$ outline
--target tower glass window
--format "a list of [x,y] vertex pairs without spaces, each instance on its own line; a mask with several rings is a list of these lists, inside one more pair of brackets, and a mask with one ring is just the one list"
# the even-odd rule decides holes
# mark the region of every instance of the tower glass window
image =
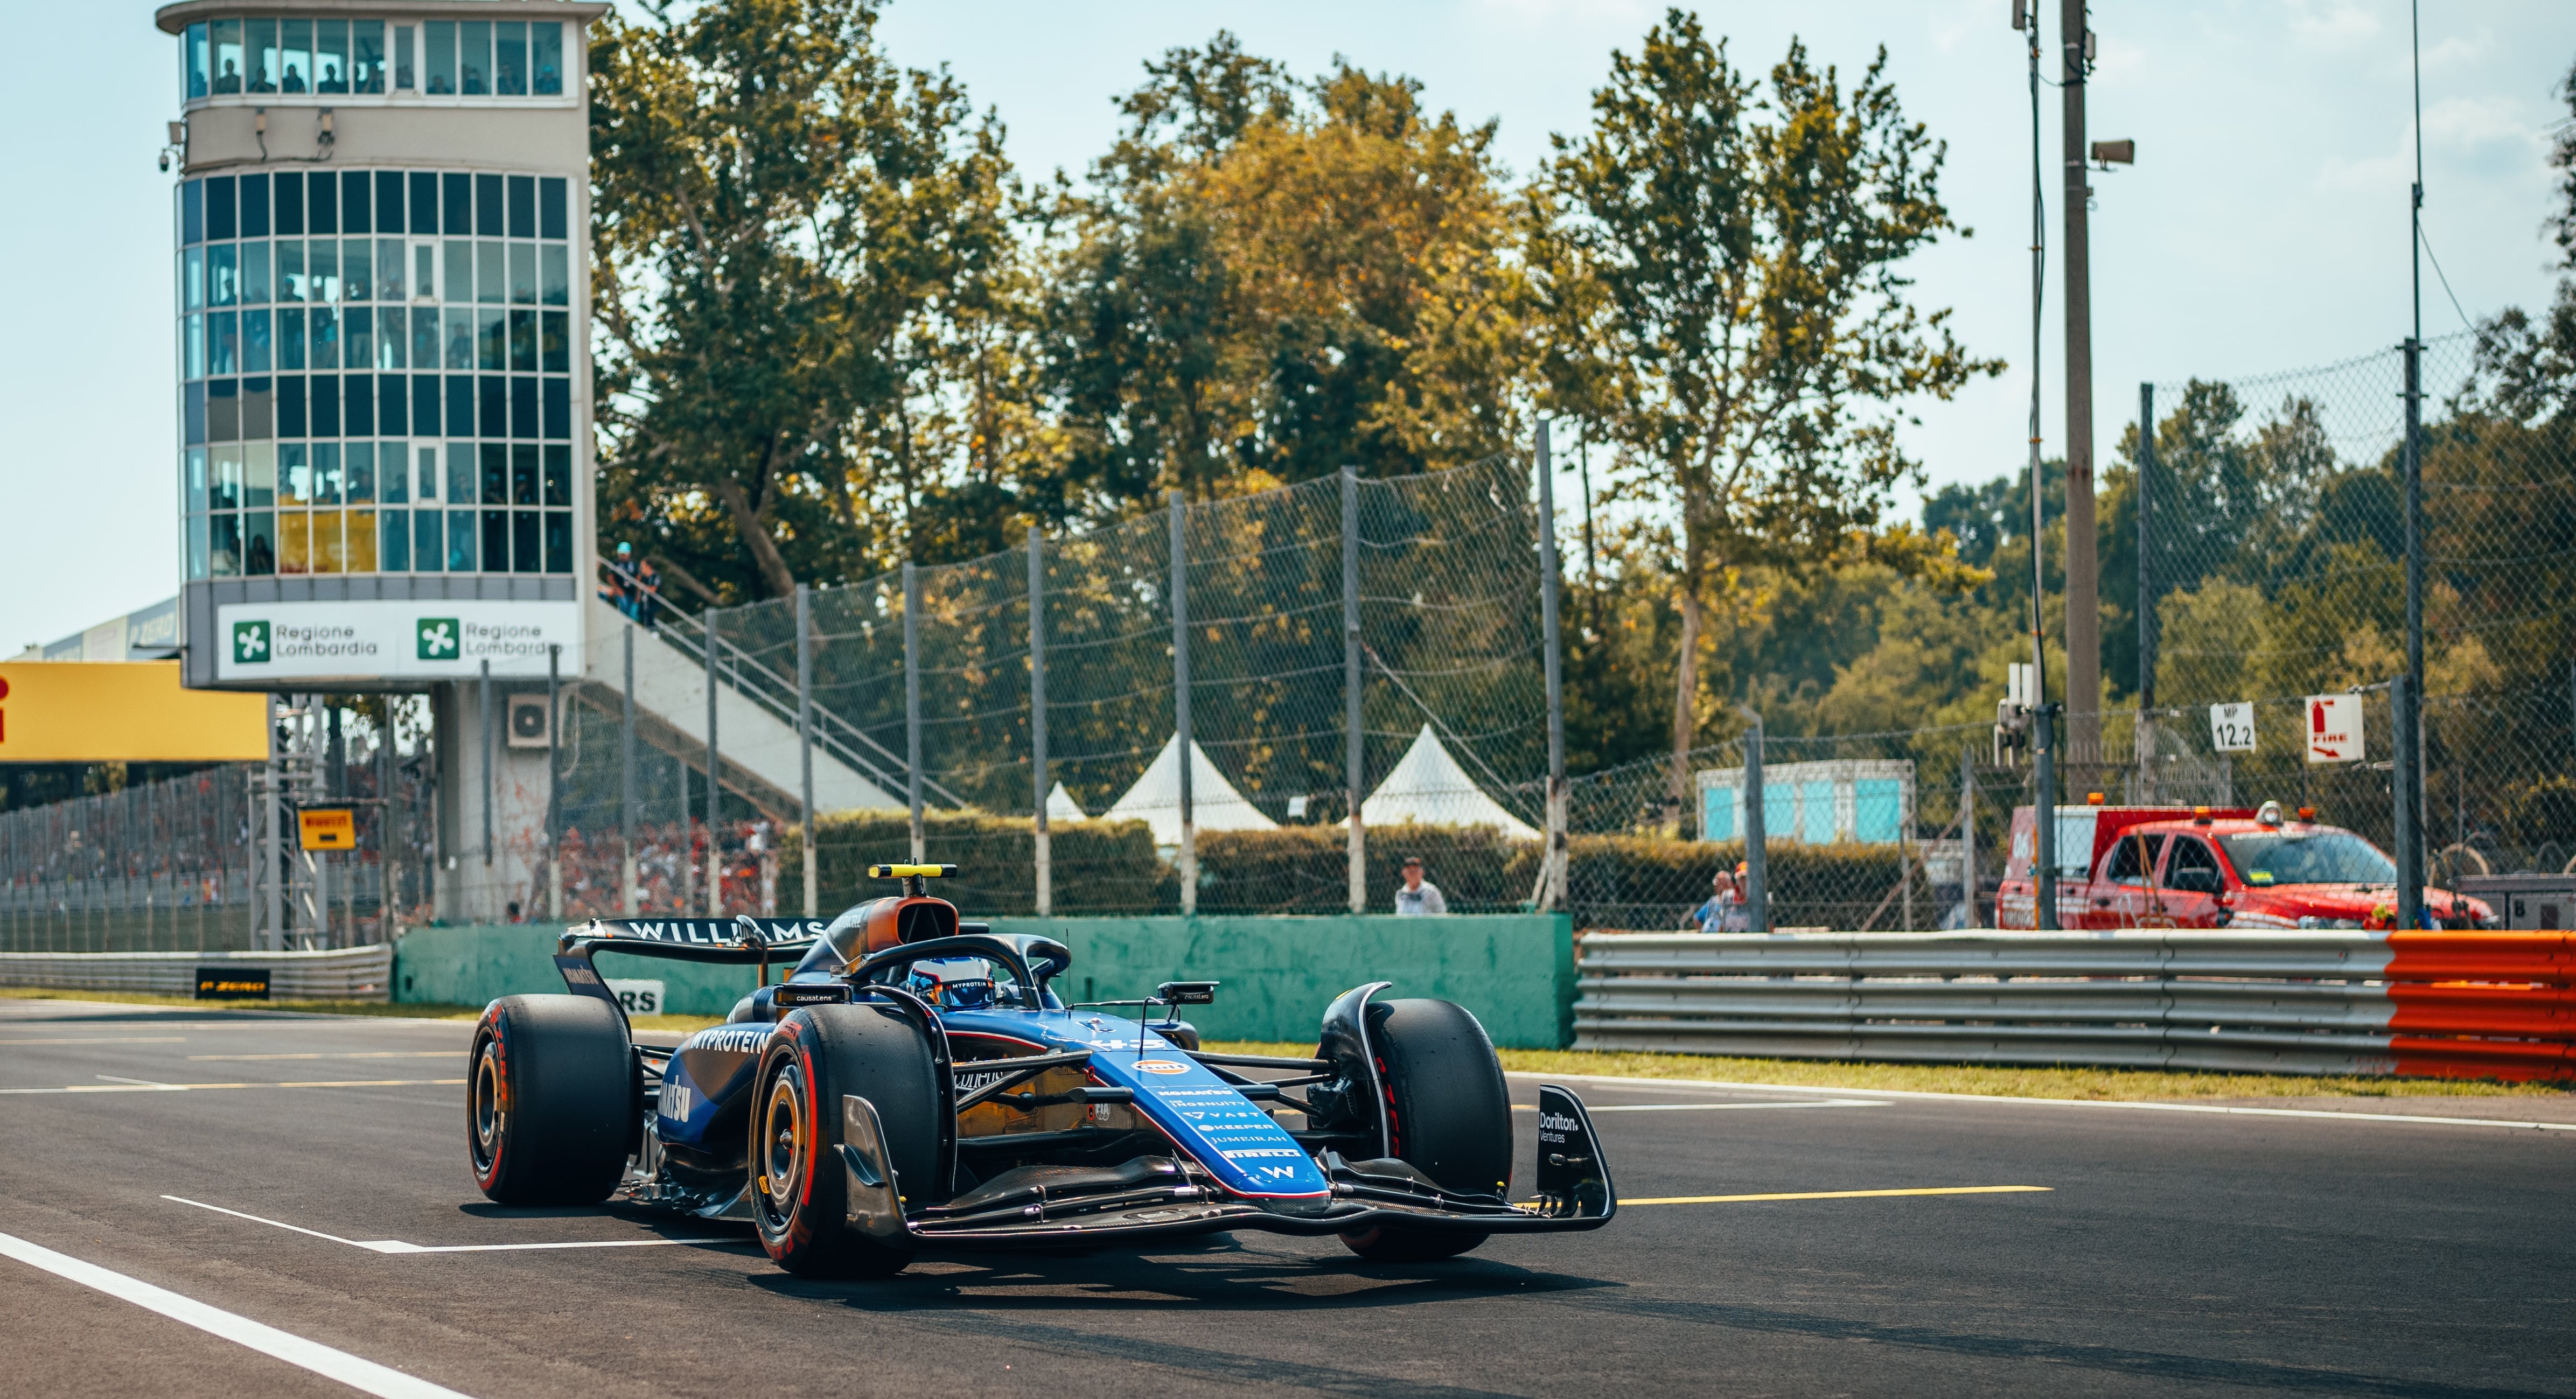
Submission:
[[[182,182],[174,333],[179,337],[183,570],[189,579],[415,572],[569,573],[574,566],[572,325],[569,307],[572,255],[563,184],[450,170],[370,169],[191,178]],[[279,37],[279,73],[362,86],[358,40],[334,38],[327,22],[301,21],[303,32]],[[441,194],[456,225],[496,224],[493,237],[411,238],[384,235],[443,226]],[[221,22],[208,26],[207,64],[221,63]]]

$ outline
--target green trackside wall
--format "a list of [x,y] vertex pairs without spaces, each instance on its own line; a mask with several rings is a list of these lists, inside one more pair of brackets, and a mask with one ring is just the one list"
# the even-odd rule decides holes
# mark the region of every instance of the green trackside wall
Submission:
[[[1045,934],[1069,945],[1075,966],[1055,987],[1068,1000],[1133,998],[1170,979],[1220,980],[1216,1005],[1192,1008],[1187,1016],[1207,1038],[1311,1042],[1326,1003],[1346,989],[1377,979],[1395,983],[1387,995],[1455,1000],[1475,1013],[1499,1047],[1556,1048],[1570,1044],[1575,981],[1572,924],[1562,914],[1408,918],[1386,916],[1276,917],[1005,918],[992,920],[996,932]],[[563,990],[551,961],[555,929],[535,926],[416,928],[396,943],[395,1000],[479,1004],[502,994]],[[609,979],[662,980],[671,1013],[719,1016],[755,984],[752,969],[607,955],[597,963]]]

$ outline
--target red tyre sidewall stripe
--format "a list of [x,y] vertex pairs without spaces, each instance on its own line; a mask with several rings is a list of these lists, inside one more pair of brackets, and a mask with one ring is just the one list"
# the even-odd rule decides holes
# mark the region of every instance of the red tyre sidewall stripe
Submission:
[[[490,1169],[477,1175],[478,1187],[488,1190],[494,1187],[501,1177],[508,1136],[506,1125],[511,1095],[508,1080],[509,1055],[506,1037],[503,1032],[504,1021],[495,1008],[487,1008],[482,1024],[490,1030],[490,1039],[494,1047],[496,1112],[504,1124],[493,1141]],[[469,1076],[477,1075],[478,1064],[469,1064]],[[478,1041],[474,1057],[480,1060],[480,1045]],[[469,1119],[469,1133],[474,1129]]]

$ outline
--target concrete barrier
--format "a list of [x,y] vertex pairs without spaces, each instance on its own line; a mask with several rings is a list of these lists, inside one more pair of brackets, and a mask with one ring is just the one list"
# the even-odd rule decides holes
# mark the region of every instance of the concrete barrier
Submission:
[[[1053,936],[1074,950],[1074,967],[1056,986],[1067,1001],[1134,998],[1171,979],[1213,979],[1224,983],[1214,1006],[1195,1008],[1189,1017],[1208,1038],[1312,1041],[1322,1009],[1338,993],[1374,979],[1395,982],[1391,995],[1455,1000],[1475,1013],[1498,1046],[1553,1049],[1571,1043],[1575,976],[1571,922],[1560,914],[1412,918],[1384,916],[1282,917],[1005,918],[992,920],[995,931]],[[415,928],[398,940],[393,976],[397,1001],[478,1005],[500,995],[563,989],[551,960],[558,928],[548,926]],[[666,1011],[720,1016],[756,984],[752,969],[602,954],[597,963],[605,978],[662,981]]]
[[271,998],[387,1001],[395,952],[390,945],[308,952],[254,951],[49,953],[0,953],[0,986],[193,996],[200,967],[264,968],[270,972]]

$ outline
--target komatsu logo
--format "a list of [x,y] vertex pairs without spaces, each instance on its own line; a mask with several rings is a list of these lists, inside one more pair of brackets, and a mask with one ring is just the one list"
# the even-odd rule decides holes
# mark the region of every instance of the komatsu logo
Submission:
[[694,1107],[695,1094],[688,1085],[666,1079],[661,1087],[658,1103],[658,1111],[661,1116],[678,1121],[687,1121]]

